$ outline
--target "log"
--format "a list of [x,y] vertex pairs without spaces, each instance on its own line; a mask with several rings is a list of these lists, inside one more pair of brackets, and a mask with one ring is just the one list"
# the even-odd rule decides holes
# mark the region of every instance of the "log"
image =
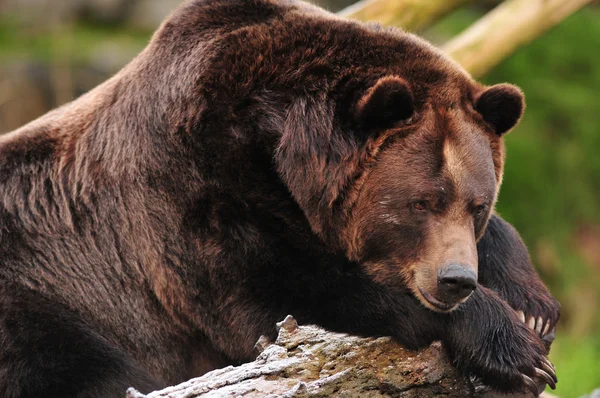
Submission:
[[[365,338],[327,331],[316,326],[298,326],[293,317],[289,316],[278,324],[278,338],[272,343],[262,336],[256,346],[259,354],[255,361],[235,367],[231,366],[210,372],[195,379],[145,395],[132,388],[127,391],[127,398],[154,398],[235,397],[253,398],[264,397],[366,397],[434,397],[461,398],[475,396],[475,386],[454,368],[440,342],[435,342],[427,348],[416,352],[407,350],[388,337]],[[479,396],[498,397],[502,395],[486,392]],[[509,397],[526,397],[531,395],[514,394]]]
[[491,11],[463,32],[444,45],[443,50],[464,67],[475,77],[481,77],[495,66],[512,54],[520,47],[532,41],[593,0],[507,0]]
[[349,18],[365,21],[373,21],[381,23],[385,25],[392,25],[401,27],[407,30],[414,31],[422,30],[431,24],[471,0],[363,0],[354,4],[339,12],[338,15]]

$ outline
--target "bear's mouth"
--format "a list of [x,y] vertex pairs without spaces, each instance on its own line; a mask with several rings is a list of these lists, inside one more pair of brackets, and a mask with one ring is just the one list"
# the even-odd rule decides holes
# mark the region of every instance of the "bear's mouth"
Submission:
[[418,290],[421,295],[430,306],[435,307],[432,309],[442,312],[450,312],[457,307],[459,303],[449,303],[441,301],[437,299],[432,295],[418,287]]

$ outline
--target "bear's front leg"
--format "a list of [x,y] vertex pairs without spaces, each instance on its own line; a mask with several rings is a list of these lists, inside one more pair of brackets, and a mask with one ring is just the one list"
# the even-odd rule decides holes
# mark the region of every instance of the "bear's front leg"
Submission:
[[514,227],[494,213],[489,221],[486,231],[477,246],[479,261],[479,283],[497,292],[517,313],[519,318],[545,340],[548,350],[554,336],[554,330],[559,318],[559,304],[551,295],[532,266],[527,248]]
[[325,278],[320,280],[335,281],[336,288],[330,286],[312,300],[309,296],[300,301],[304,307],[290,309],[301,323],[316,323],[331,330],[369,336],[390,335],[407,348],[416,349],[426,346],[435,340],[442,340],[450,353],[456,366],[464,375],[473,375],[492,388],[504,392],[513,392],[528,388],[537,395],[537,380],[543,380],[553,388],[556,381],[554,368],[545,357],[546,349],[537,335],[518,319],[516,312],[496,293],[479,284],[470,298],[451,313],[439,313],[426,308],[412,295],[395,289],[379,285],[360,272],[347,270],[342,278]]
[[465,373],[476,377],[482,382],[496,390],[504,392],[515,392],[527,387],[536,397],[539,393],[538,384],[534,380],[543,380],[554,389],[557,380],[553,365],[546,359],[546,349],[537,334],[519,319],[516,313],[493,291],[480,285],[468,300],[450,315],[448,333],[444,334],[442,339],[449,351],[457,367]]

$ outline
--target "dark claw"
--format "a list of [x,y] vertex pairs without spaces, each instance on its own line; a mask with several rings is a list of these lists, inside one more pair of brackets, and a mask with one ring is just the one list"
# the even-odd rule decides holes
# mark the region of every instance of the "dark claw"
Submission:
[[558,383],[558,377],[556,377],[556,370],[550,361],[546,359],[545,358],[542,362],[542,368],[545,372],[551,376],[555,383]]
[[539,395],[537,384],[528,376],[526,375],[522,375],[524,381],[526,385],[534,395],[536,397],[540,396]]
[[558,381],[556,374],[556,369],[554,365],[546,358],[544,358],[544,360],[542,362],[542,366],[545,371],[552,376],[555,382],[559,382]]
[[554,390],[556,387],[555,381],[553,377],[552,377],[547,373],[545,371],[538,368],[535,368],[535,370],[536,376],[540,377],[545,380],[548,385]]
[[485,385],[481,384],[475,386],[475,393],[479,395],[481,395],[490,391],[491,391],[491,388]]

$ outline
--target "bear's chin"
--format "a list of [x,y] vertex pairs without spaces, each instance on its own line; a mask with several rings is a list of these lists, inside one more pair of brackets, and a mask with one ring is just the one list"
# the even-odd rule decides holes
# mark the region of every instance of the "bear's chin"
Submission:
[[469,299],[470,295],[454,303],[443,302],[437,299],[431,294],[417,286],[415,294],[419,301],[426,307],[434,311],[444,313],[449,313],[457,309],[464,302]]

